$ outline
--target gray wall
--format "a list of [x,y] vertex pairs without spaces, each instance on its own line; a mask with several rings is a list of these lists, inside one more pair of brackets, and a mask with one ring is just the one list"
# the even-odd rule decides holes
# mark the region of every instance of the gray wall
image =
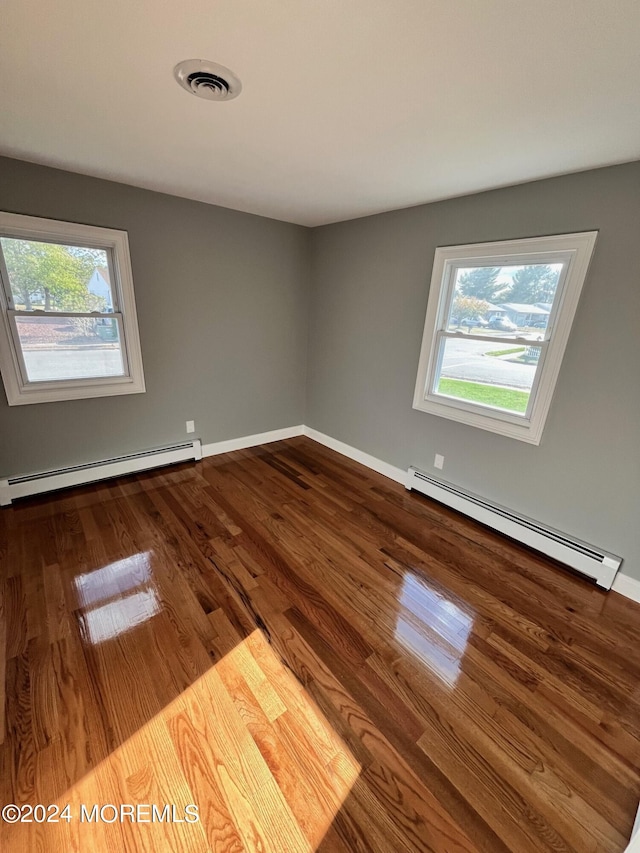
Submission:
[[[587,172],[309,230],[292,225],[0,157],[0,209],[123,229],[129,232],[147,391],[141,395],[9,407],[0,392],[0,475],[20,474],[127,452],[184,438],[184,420],[195,418],[197,433],[206,443],[304,423],[403,469],[412,464],[431,471],[434,453],[445,454],[445,478],[625,557],[624,571],[640,580],[640,448],[640,163]],[[523,237],[595,229],[600,233],[541,444],[537,447],[413,410],[411,404],[434,250],[439,245]]]
[[[312,233],[312,290],[311,294],[306,424],[403,469],[413,464],[431,472],[435,452],[445,454],[444,478],[624,557],[624,573],[640,578],[640,166],[639,162],[494,191],[318,228]],[[434,251],[437,246],[591,230],[600,230],[592,266],[586,281],[540,447],[535,446],[411,409]]]
[[196,433],[206,443],[304,423],[309,267],[309,231],[302,227],[0,157],[0,210],[128,230],[146,383],[146,394],[10,407],[0,389],[0,475],[21,474],[146,448],[185,438],[185,419],[196,419]]

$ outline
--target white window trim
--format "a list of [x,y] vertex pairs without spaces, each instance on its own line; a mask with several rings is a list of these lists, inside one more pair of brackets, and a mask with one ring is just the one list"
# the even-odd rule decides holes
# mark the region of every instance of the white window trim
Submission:
[[[145,387],[127,232],[123,231],[3,212],[0,212],[0,236],[55,242],[108,250],[114,297],[122,315],[121,332],[122,357],[127,375],[116,377],[87,378],[26,383],[21,365],[23,353],[16,344],[12,332],[9,312],[10,308],[4,287],[0,281],[0,369],[9,406],[129,394],[144,393]],[[0,278],[7,275],[0,252]]]
[[[597,237],[597,231],[553,236],[436,248],[413,404],[413,408],[536,445],[540,442],[572,324]],[[524,416],[493,410],[486,406],[460,401],[429,393],[438,364],[440,335],[454,282],[453,270],[461,266],[498,266],[556,262],[560,260],[568,262],[559,282],[560,295],[540,343],[526,339],[527,346],[542,345],[540,362],[527,411]],[[510,341],[525,342],[524,338],[515,337]],[[464,339],[474,339],[473,335],[464,334]]]

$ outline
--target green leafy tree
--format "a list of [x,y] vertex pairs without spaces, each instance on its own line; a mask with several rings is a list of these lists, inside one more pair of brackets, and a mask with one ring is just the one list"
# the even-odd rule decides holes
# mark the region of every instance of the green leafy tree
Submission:
[[31,310],[34,304],[42,303],[42,287],[37,274],[37,264],[36,259],[31,251],[28,243],[24,241],[2,238],[1,242],[6,266],[10,279],[10,284],[13,298],[15,303],[22,306],[27,310]]
[[48,311],[79,311],[96,310],[91,306],[91,295],[87,286],[95,265],[91,254],[83,253],[74,254],[67,246],[8,238],[2,238],[2,247],[14,301],[28,310],[38,307]]
[[471,320],[477,317],[481,317],[489,310],[490,305],[487,301],[468,296],[458,296],[453,301],[451,316],[456,319],[458,326],[465,319]]
[[461,274],[458,280],[458,286],[462,296],[473,297],[490,302],[496,301],[504,289],[504,284],[498,281],[498,277],[501,271],[501,267],[476,267]]
[[536,264],[522,267],[513,275],[512,283],[505,296],[503,301],[526,304],[535,304],[536,302],[549,303],[553,301],[558,279],[558,271],[549,265]]

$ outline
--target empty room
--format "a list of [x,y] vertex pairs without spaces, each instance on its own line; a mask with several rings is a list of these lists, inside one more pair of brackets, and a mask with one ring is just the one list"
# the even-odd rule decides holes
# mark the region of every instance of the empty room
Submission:
[[0,850],[10,853],[604,853],[640,853],[640,6],[635,0],[461,0],[215,2],[191,8],[175,2],[7,1],[0,13]]

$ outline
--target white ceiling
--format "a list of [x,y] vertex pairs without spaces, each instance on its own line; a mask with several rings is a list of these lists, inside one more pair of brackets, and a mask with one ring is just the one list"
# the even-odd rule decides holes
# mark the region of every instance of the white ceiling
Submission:
[[[321,224],[555,174],[640,158],[640,2],[633,0],[222,0],[188,3],[168,0],[3,0],[0,31],[0,153],[307,225]],[[230,67],[243,81],[242,95],[228,104],[201,100],[180,89],[172,76],[175,63],[193,57],[210,59]]]

